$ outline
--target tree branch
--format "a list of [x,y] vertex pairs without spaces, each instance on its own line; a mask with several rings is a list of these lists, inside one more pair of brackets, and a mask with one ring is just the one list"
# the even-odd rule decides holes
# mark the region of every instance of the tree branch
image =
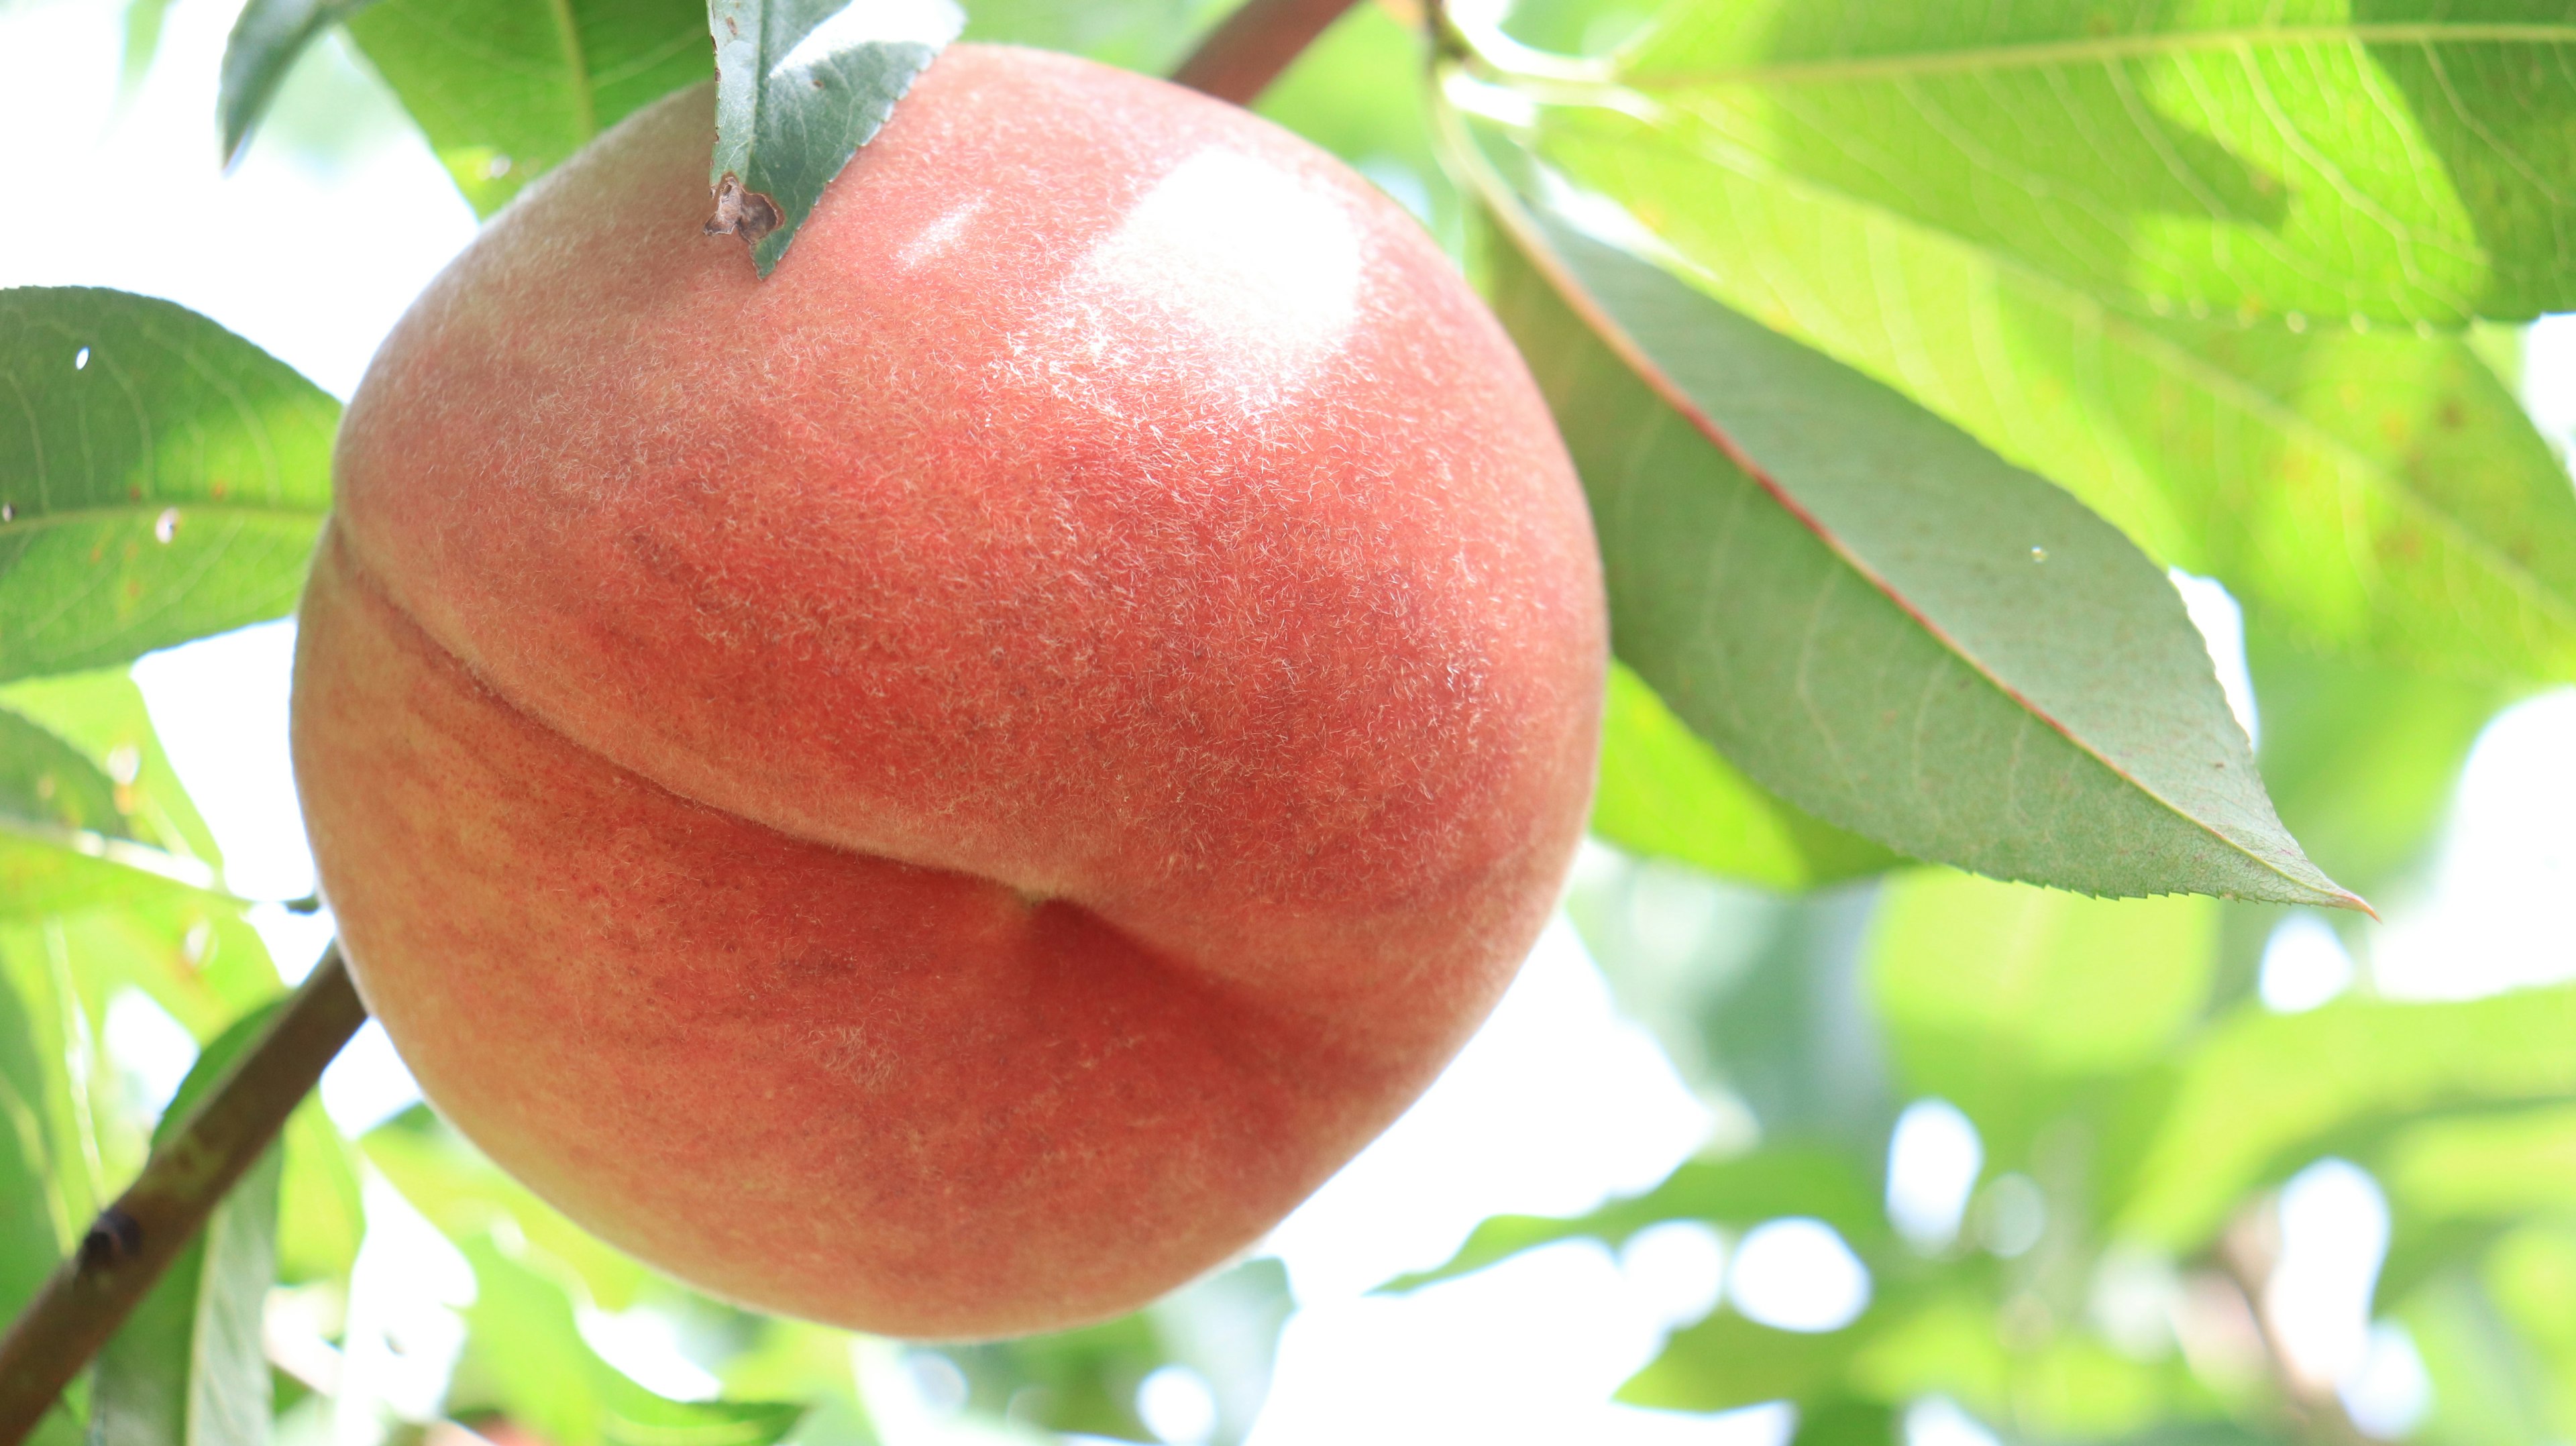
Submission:
[[335,942],[265,1032],[206,1096],[165,1148],[154,1153],[132,1185],[100,1215],[76,1249],[0,1339],[0,1446],[16,1446],[29,1435],[64,1388],[103,1345],[204,1223],[214,1208],[281,1130],[288,1116],[366,1017]]
[[2211,1255],[2221,1274],[2240,1294],[2253,1320],[2265,1354],[2267,1371],[2285,1404],[2292,1428],[2303,1438],[2320,1446],[2374,1446],[2373,1440],[2351,1419],[2332,1384],[2313,1381],[2302,1375],[2266,1304],[2263,1288],[2278,1260],[2272,1231],[2262,1228],[2259,1214],[2277,1207],[2268,1199],[2238,1219],[2220,1240]]
[[1247,105],[1269,86],[1312,41],[1352,6],[1355,0],[1248,0],[1202,42],[1170,77],[1177,83],[1239,105]]

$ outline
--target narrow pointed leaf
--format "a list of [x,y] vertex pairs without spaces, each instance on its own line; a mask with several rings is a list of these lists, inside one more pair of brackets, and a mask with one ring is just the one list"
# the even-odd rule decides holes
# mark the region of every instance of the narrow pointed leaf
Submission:
[[0,707],[38,726],[69,745],[88,763],[114,780],[114,802],[124,821],[119,833],[218,868],[221,854],[161,745],[141,691],[127,669],[119,667],[20,680],[0,687]]
[[117,784],[98,766],[65,741],[17,713],[0,708],[0,819],[127,839],[134,837],[124,811],[117,806]]
[[329,496],[329,453],[338,410],[334,401],[288,367],[207,319],[165,301],[87,287],[0,290],[0,680],[123,662],[150,650],[285,613],[294,605]]
[[743,236],[763,277],[776,266],[830,181],[891,116],[894,105],[965,23],[955,0],[710,0],[708,11],[717,59],[717,139],[709,177],[718,201],[709,228]]
[[2475,314],[2519,319],[2576,306],[2576,195],[2563,182],[2576,158],[2576,19],[2557,7],[2461,6],[2414,0],[2365,7],[2236,0],[2186,7],[2107,8],[2077,0],[2008,6],[1755,4],[1679,4],[1614,70],[1618,79],[1706,150],[1725,151],[2010,257],[2017,265],[2141,308],[2453,325]]
[[1781,1331],[1724,1308],[1667,1338],[1662,1352],[1621,1386],[1614,1398],[1624,1404],[1654,1409],[1699,1412],[1725,1411],[1779,1399],[1802,1400],[1834,1393],[1850,1371],[1855,1357],[1877,1331],[1884,1308],[1876,1306],[1856,1324],[1837,1331],[1816,1333]]
[[349,19],[350,34],[418,124],[463,194],[482,216],[490,216],[522,188],[623,117],[672,91],[703,82],[712,72],[706,7],[697,0],[380,0]]
[[780,1402],[678,1401],[659,1396],[626,1377],[591,1350],[578,1329],[574,1298],[540,1254],[504,1252],[488,1235],[462,1243],[476,1276],[476,1300],[466,1314],[469,1341],[448,1401],[451,1411],[498,1410],[555,1446],[771,1446],[792,1431],[806,1410],[801,1405]]
[[[223,156],[237,161],[298,57],[326,28],[363,8],[370,0],[249,0],[235,21],[225,49],[219,81],[218,114]],[[156,8],[167,0],[145,0]]]
[[132,898],[176,884],[204,890],[214,882],[213,871],[192,858],[166,853],[137,838],[137,819],[119,801],[132,799],[133,789],[116,783],[80,750],[25,717],[0,706],[0,914],[31,917]]
[[1596,107],[1550,106],[1540,114],[1532,146],[1575,184],[1620,202],[1690,265],[1695,280],[1723,302],[1897,388],[2014,461],[2066,487],[2165,564],[2221,580],[2266,626],[2319,649],[2505,679],[2576,677],[2576,491],[2513,397],[2464,339],[2378,325],[2367,332],[2124,311],[1999,249],[1718,147],[1668,113],[1643,118]]
[[2576,987],[2554,986],[2461,1003],[2338,1002],[2303,1014],[2277,1015],[2251,1009],[2222,1025],[2181,1064],[2165,1100],[2133,1138],[2114,1142],[2104,1154],[2124,1168],[2112,1194],[2120,1232],[2179,1249],[2194,1248],[2221,1226],[2240,1197],[2328,1153],[2357,1154],[2407,1121],[2435,1111],[2576,1101]]
[[[261,1336],[262,1310],[275,1273],[281,1147],[272,1145],[243,1177],[99,1356],[92,1388],[91,1446],[266,1446],[271,1434],[271,1380]],[[165,1114],[154,1145],[163,1145],[192,1107],[266,1027],[275,1005],[247,1016],[206,1048]]]
[[1891,881],[1872,922],[1867,967],[1873,1016],[1880,1020],[1910,1097],[1936,1096],[1961,1108],[1976,1125],[1989,1171],[2028,1168],[2033,1141],[2052,1123],[2076,1114],[2084,1100],[2163,1060],[2198,1023],[2208,1001],[2217,954],[2220,905],[2202,898],[2103,900],[1921,869]]
[[1538,370],[1591,492],[1612,598],[1615,649],[1689,724],[1761,784],[1821,818],[1912,856],[1998,877],[2108,895],[2191,892],[2351,907],[2359,903],[2311,865],[2276,819],[2202,643],[2162,573],[2102,519],[1887,388],[1726,308],[1662,268],[1590,237],[1550,211],[1532,210],[1516,238],[1535,264],[1499,263],[1497,305]]
[[32,1299],[70,1245],[71,1225],[50,1180],[52,1159],[44,1112],[48,1098],[62,1091],[61,1060],[48,1061],[40,1051],[38,1029],[5,971],[0,971],[0,1316],[12,1317]]
[[1794,1216],[1821,1219],[1849,1240],[1867,1245],[1884,1239],[1888,1230],[1875,1195],[1842,1154],[1808,1146],[1774,1145],[1724,1161],[1688,1161],[1644,1195],[1612,1201],[1581,1217],[1495,1216],[1483,1222],[1449,1261],[1429,1270],[1402,1275],[1378,1288],[1381,1293],[1403,1293],[1475,1272],[1525,1250],[1566,1239],[1595,1239],[1614,1249],[1645,1228],[1667,1221],[1696,1221],[1737,1230],[1773,1218]]

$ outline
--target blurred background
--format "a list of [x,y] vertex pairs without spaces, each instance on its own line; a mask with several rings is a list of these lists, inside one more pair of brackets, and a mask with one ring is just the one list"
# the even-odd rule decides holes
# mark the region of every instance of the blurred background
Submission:
[[[931,1351],[748,1316],[646,1274],[552,1217],[437,1124],[372,1026],[334,1067],[287,1145],[279,1284],[263,1317],[281,1443],[368,1446],[472,1430],[502,1442],[711,1441],[708,1415],[656,1435],[626,1399],[797,1403],[792,1440],[900,1445],[1094,1435],[1175,1443],[1993,1441],[2576,1440],[2576,960],[2562,908],[2576,884],[2576,690],[2537,694],[2313,658],[2256,634],[2216,582],[2175,575],[2288,821],[2323,867],[2376,902],[2381,919],[2177,898],[2115,904],[1918,869],[1791,895],[1590,843],[1552,926],[1494,1019],[1418,1107],[1237,1267],[1129,1321],[1045,1341]],[[18,222],[0,230],[0,285],[105,285],[175,299],[251,339],[345,400],[382,333],[477,226],[448,172],[353,48],[333,34],[306,56],[238,166],[223,169],[212,117],[231,0],[14,0],[0,11],[0,134],[12,138]],[[14,1096],[17,1126],[79,1143],[88,1190],[111,1194],[235,996],[226,969],[300,978],[331,935],[330,918],[286,907],[315,889],[285,756],[290,621],[149,655],[130,671],[147,723],[91,727],[110,775],[195,816],[232,892],[267,902],[230,921],[8,920],[0,945],[27,1037],[71,1060],[73,1126]],[[1462,253],[1469,229],[1424,137],[1415,41],[1391,15],[1366,7],[1343,22],[1261,106],[1348,159]],[[1209,20],[1208,6],[986,0],[973,29],[1163,69]],[[2576,327],[2550,320],[2480,341],[2562,453],[2576,427]],[[1597,51],[1639,21],[1610,3],[1501,18],[1539,44]],[[79,721],[44,683],[6,689],[21,711]]]

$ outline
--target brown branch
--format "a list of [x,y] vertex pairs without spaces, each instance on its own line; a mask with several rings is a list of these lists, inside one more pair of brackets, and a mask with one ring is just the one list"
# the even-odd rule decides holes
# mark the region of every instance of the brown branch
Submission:
[[265,1032],[193,1111],[166,1147],[154,1153],[130,1188],[100,1215],[76,1249],[0,1339],[0,1446],[20,1446],[69,1382],[99,1350],[204,1223],[214,1208],[281,1130],[288,1116],[366,1017],[335,942]]
[[2264,1301],[2264,1286],[2277,1262],[2278,1248],[2271,1230],[2264,1228],[2261,1213],[2276,1208],[2268,1200],[2241,1216],[2222,1237],[2210,1254],[2221,1275],[2241,1296],[2255,1325],[2272,1383],[2283,1399],[2290,1424],[2299,1435],[2322,1446],[2376,1446],[2376,1442],[2351,1419],[2332,1384],[2310,1381],[2298,1369]]
[[1352,6],[1355,0],[1248,0],[1202,42],[1170,77],[1177,83],[1239,105],[1247,105],[1269,86],[1311,42]]

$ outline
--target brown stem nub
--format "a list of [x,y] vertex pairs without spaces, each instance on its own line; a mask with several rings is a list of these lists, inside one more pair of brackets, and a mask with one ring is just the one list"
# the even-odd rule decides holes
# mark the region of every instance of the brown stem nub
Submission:
[[85,1237],[0,1339],[0,1446],[20,1446],[68,1383],[107,1341],[232,1187],[276,1137],[291,1112],[366,1017],[335,942],[261,1037],[209,1093],[118,1200],[101,1213]]
[[1202,42],[1170,77],[1177,83],[1238,105],[1248,105],[1318,36],[1352,6],[1355,0],[1248,0]]

